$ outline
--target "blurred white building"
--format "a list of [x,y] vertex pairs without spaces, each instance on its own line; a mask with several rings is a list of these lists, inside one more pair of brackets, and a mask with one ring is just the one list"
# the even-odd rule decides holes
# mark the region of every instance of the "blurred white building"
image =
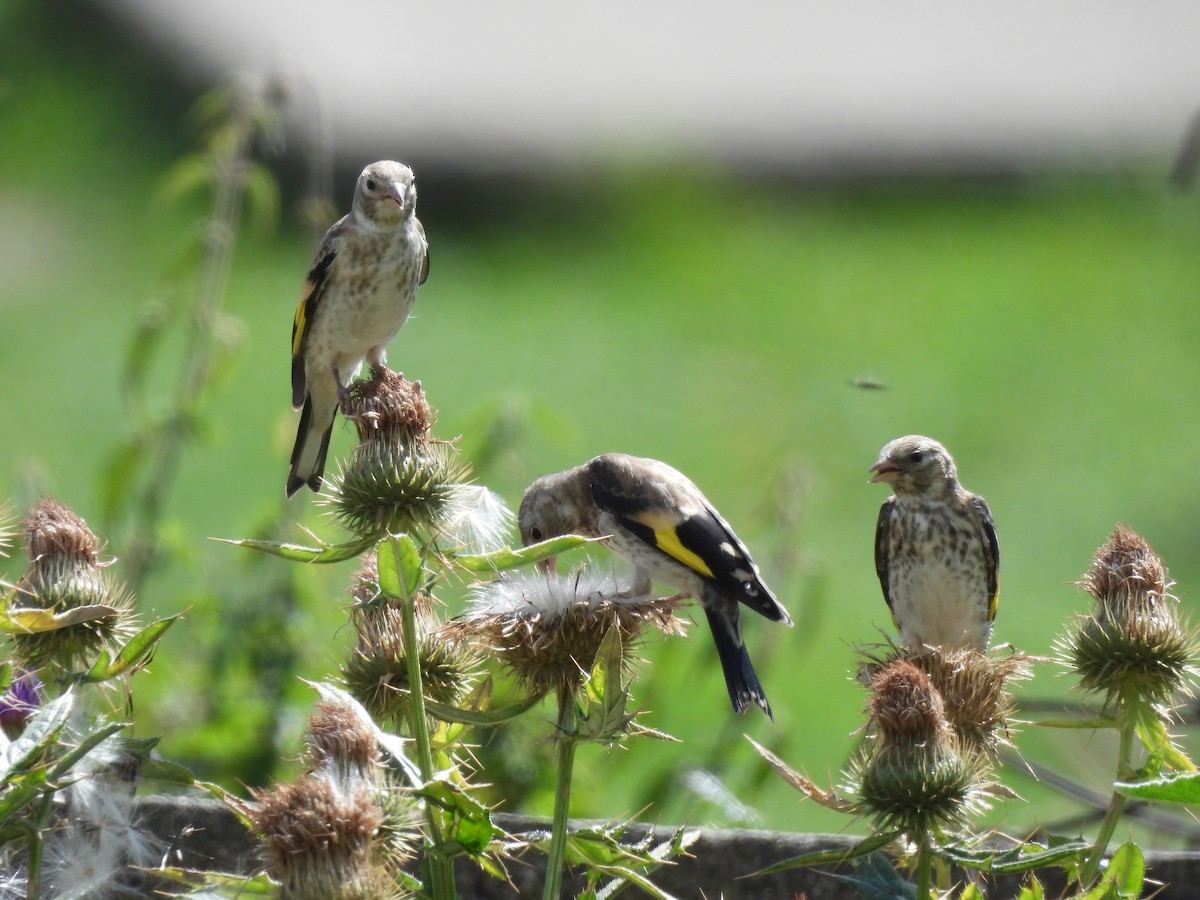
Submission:
[[542,166],[604,156],[699,154],[792,168],[834,166],[893,169],[1092,160],[1174,151],[1200,101],[1200,2],[1171,0],[1148,4],[1079,0],[954,3],[939,0],[725,3],[679,0],[612,0],[602,3],[351,0],[304,3],[269,0],[100,0],[173,49],[181,64],[213,81],[232,69],[282,70],[319,98],[340,153],[369,158],[385,146],[477,169]]

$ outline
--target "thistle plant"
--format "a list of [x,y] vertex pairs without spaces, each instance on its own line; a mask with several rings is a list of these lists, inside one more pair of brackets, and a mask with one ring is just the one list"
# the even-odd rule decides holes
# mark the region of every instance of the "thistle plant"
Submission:
[[1167,569],[1142,536],[1119,524],[1099,550],[1078,585],[1094,600],[1091,611],[1080,616],[1057,646],[1060,664],[1077,676],[1077,690],[1097,700],[1100,714],[1085,722],[1047,722],[1041,724],[1113,729],[1118,733],[1117,782],[1098,834],[1077,875],[1082,886],[1089,887],[1099,875],[1101,864],[1127,800],[1126,785],[1177,773],[1194,783],[1197,767],[1172,743],[1167,727],[1182,694],[1187,693],[1194,678],[1197,647],[1194,632],[1182,623]]
[[385,762],[385,753],[369,715],[347,696],[325,686],[306,735],[308,769],[295,781],[252,792],[251,802],[237,804],[260,841],[266,865],[266,875],[281,900],[397,900],[411,895],[402,887],[401,866],[412,857],[418,817],[416,805]]
[[543,898],[549,900],[560,897],[568,839],[568,821],[575,754],[580,741],[597,741],[610,744],[632,734],[644,733],[666,737],[635,725],[635,716],[629,712],[625,676],[633,661],[630,653],[649,626],[665,634],[683,634],[684,622],[675,614],[677,599],[624,595],[611,576],[597,575],[584,569],[565,577],[550,573],[515,574],[478,588],[466,614],[450,626],[449,632],[495,655],[533,697],[553,693],[557,698],[556,745],[556,792]]
[[[880,654],[865,653],[859,676],[868,686],[865,733],[844,774],[840,790],[823,789],[757,743],[751,742],[777,773],[801,793],[828,808],[869,821],[872,834],[849,851],[815,854],[781,863],[772,870],[864,857],[888,846],[915,872],[916,897],[924,899],[934,890],[935,861],[941,861],[943,872],[952,863],[992,872],[997,853],[973,851],[975,824],[994,799],[1014,796],[994,779],[997,747],[1008,739],[1008,719],[1014,707],[1006,683],[1026,675],[1027,663],[1023,656],[995,657],[973,650],[926,647],[916,650],[888,644]],[[1025,845],[1003,859],[1007,871],[1024,871],[1046,862],[1045,848]],[[942,882],[938,895],[949,886]]]
[[[9,894],[29,897],[104,894],[127,888],[136,878],[134,868],[150,864],[155,850],[143,835],[134,812],[131,772],[165,772],[149,755],[156,741],[134,740],[123,733],[127,724],[93,711],[96,687],[122,683],[145,664],[160,637],[175,619],[159,620],[137,632],[130,617],[130,597],[112,581],[100,553],[101,541],[71,509],[51,499],[36,504],[25,522],[24,537],[29,563],[17,585],[5,584],[0,629],[9,640],[0,676],[0,868],[8,874]],[[106,698],[105,709],[121,706]]]
[[419,385],[378,366],[368,378],[350,385],[346,415],[358,431],[358,445],[328,489],[327,501],[332,518],[352,533],[347,541],[308,547],[265,541],[233,541],[298,562],[335,562],[366,554],[352,585],[349,618],[355,633],[354,645],[341,668],[342,683],[374,716],[411,736],[415,765],[408,774],[413,795],[423,806],[422,842],[427,890],[436,898],[454,897],[452,856],[463,851],[482,857],[498,833],[487,820],[487,813],[469,794],[449,725],[500,723],[511,712],[487,710],[491,682],[483,682],[472,692],[476,666],[468,647],[448,641],[438,620],[435,587],[450,570],[489,570],[525,562],[527,558],[499,548],[497,537],[505,533],[512,514],[485,490],[467,483],[468,467],[459,461],[453,445],[432,439],[434,415]]

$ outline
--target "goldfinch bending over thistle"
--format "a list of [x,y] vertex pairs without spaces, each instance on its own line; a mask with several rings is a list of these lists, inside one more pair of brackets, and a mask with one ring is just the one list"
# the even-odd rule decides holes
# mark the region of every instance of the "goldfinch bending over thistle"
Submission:
[[888,442],[871,468],[871,483],[889,483],[896,493],[883,503],[877,523],[875,547],[876,567],[884,595],[904,644],[916,650],[925,645],[985,650],[990,640],[997,606],[999,549],[991,513],[985,499],[962,488],[953,459],[942,445],[927,437],[911,435]]
[[698,599],[705,609],[733,707],[740,714],[754,701],[772,719],[773,715],[744,644],[739,623],[739,602],[769,619],[791,625],[791,619],[762,580],[748,550],[696,486],[681,473],[660,461],[613,453],[600,456],[580,466],[538,479],[526,490],[518,515],[522,540],[526,545],[568,533],[607,538],[605,545],[631,562],[635,576],[633,595],[648,594],[655,580]]
[[292,403],[302,412],[286,488],[289,498],[305,483],[314,491],[320,490],[331,432],[339,406],[347,400],[346,384],[356,376],[366,358],[373,366],[385,364],[385,347],[407,320],[417,288],[426,281],[429,266],[426,233],[414,213],[417,195],[412,170],[396,161],[378,161],[364,168],[357,181],[351,212],[332,226],[319,244],[296,310],[292,333]]

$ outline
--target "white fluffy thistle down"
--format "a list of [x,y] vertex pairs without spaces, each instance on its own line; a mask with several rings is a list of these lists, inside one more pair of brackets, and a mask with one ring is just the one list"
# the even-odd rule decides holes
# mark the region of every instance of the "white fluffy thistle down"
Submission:
[[505,546],[516,520],[515,515],[500,496],[482,485],[458,484],[452,486],[442,515],[441,533],[454,551],[466,554],[484,554],[499,550]]
[[[41,895],[59,900],[74,900],[134,894],[128,879],[133,870],[152,865],[159,854],[154,843],[141,829],[136,819],[133,790],[121,774],[127,764],[127,755],[119,736],[111,736],[96,746],[71,768],[65,779],[71,782],[55,794],[55,826],[45,832],[40,871]],[[26,897],[28,877],[27,861],[18,854],[0,855],[0,900]],[[67,736],[79,734],[79,720],[68,725]]]
[[674,614],[678,599],[628,595],[622,592],[613,573],[584,568],[566,576],[536,572],[518,572],[474,589],[467,612],[444,629],[450,636],[495,654],[534,694],[577,689],[592,663],[609,628],[617,627],[627,650],[648,624],[667,634],[684,634],[685,621]]

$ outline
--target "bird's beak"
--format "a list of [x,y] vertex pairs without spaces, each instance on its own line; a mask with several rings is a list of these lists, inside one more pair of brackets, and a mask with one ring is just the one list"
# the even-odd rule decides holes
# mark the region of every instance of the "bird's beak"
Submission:
[[545,574],[548,576],[555,574],[556,570],[557,555],[545,558],[537,563],[538,568]]
[[401,182],[393,182],[389,184],[387,196],[397,204],[399,208],[405,209],[407,204],[407,190],[405,185]]
[[880,459],[867,471],[875,473],[868,483],[894,483],[899,476],[901,469],[888,459]]

